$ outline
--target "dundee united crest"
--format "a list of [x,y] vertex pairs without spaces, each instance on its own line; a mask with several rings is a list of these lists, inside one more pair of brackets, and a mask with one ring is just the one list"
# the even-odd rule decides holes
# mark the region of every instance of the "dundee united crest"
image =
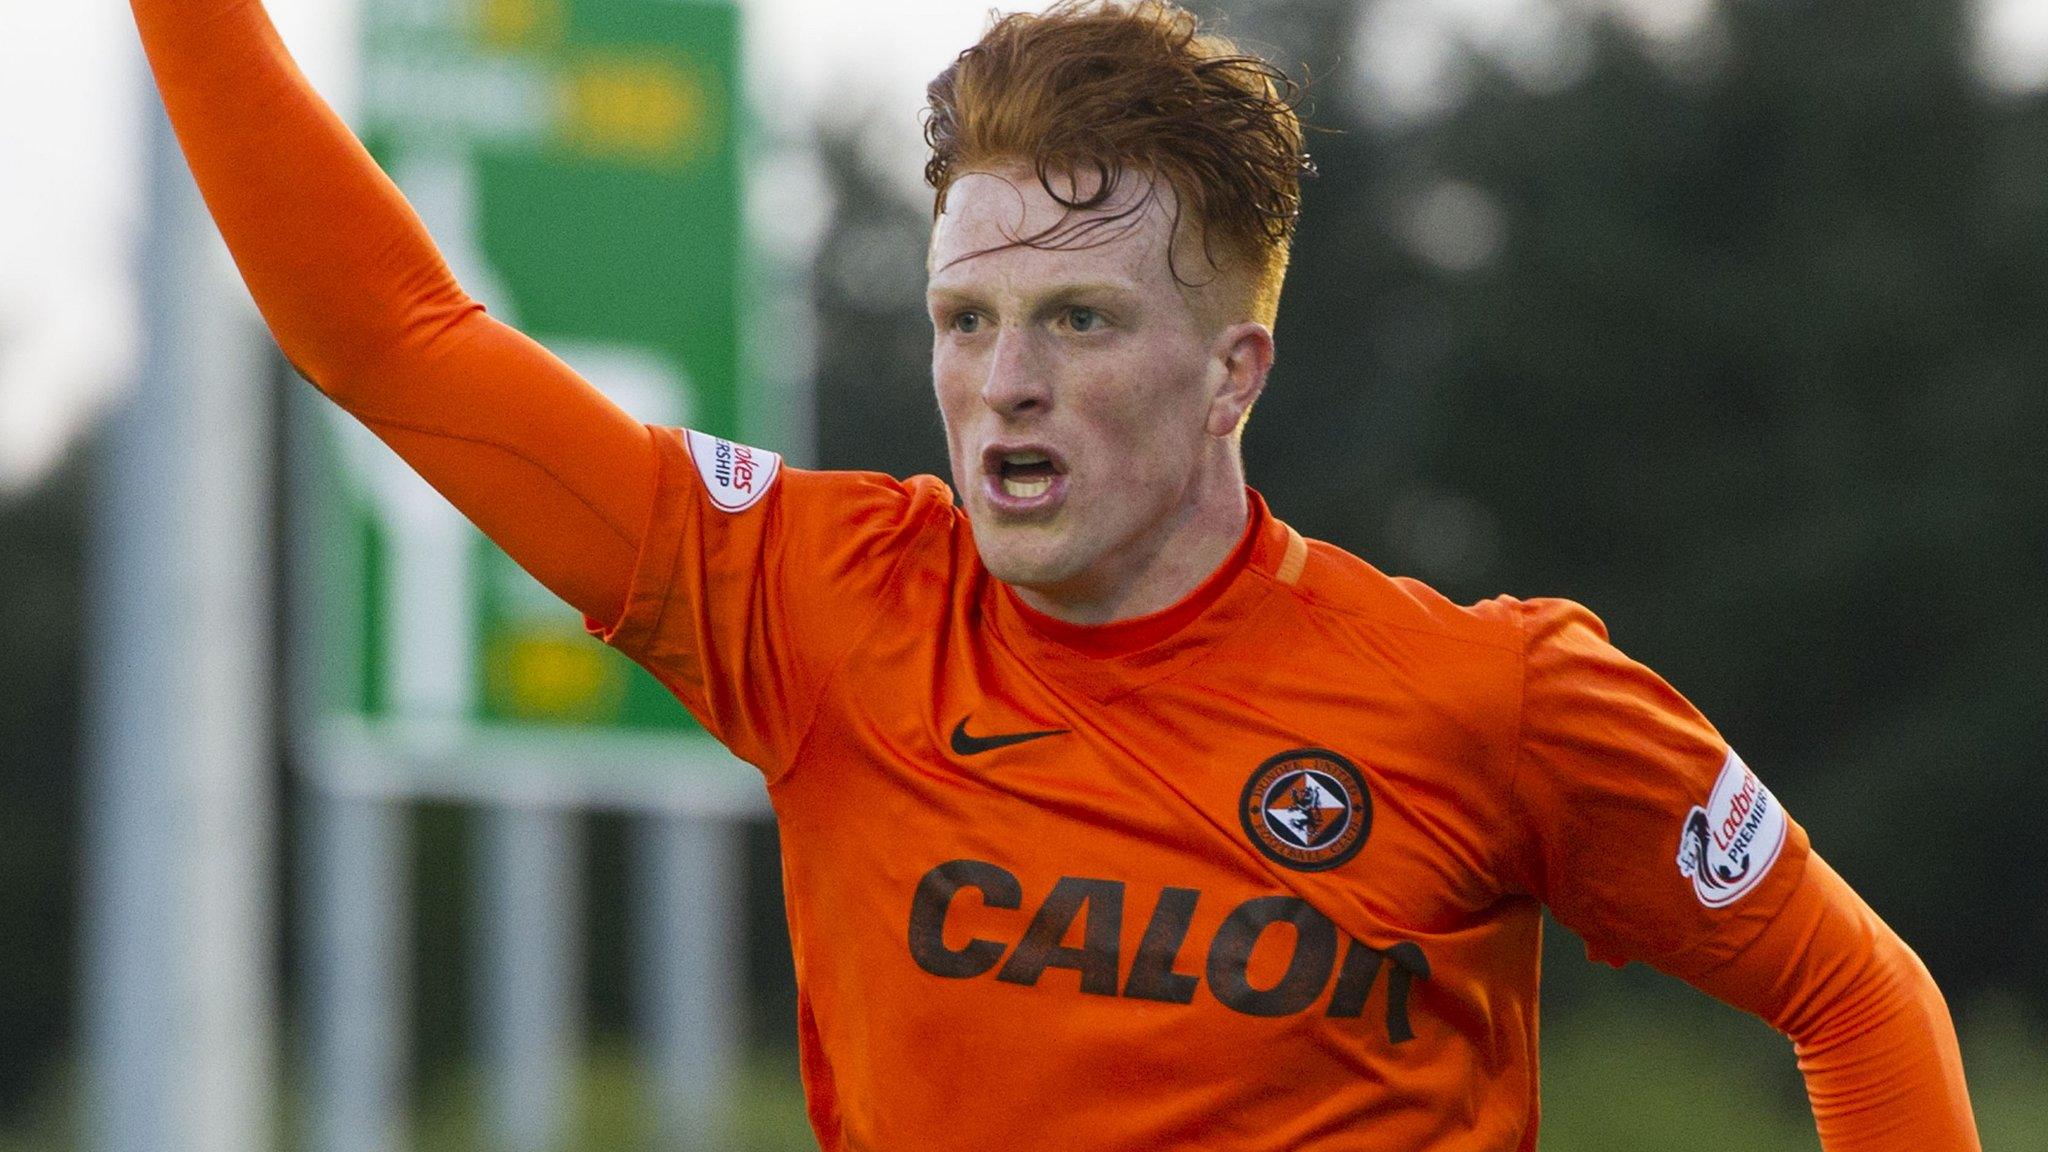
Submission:
[[1346,863],[1363,845],[1371,828],[1372,806],[1362,775],[1349,761],[1329,750],[1306,748],[1281,753],[1263,762],[1247,782],[1240,804],[1240,815],[1248,837],[1264,856],[1284,866],[1301,871],[1323,871]]

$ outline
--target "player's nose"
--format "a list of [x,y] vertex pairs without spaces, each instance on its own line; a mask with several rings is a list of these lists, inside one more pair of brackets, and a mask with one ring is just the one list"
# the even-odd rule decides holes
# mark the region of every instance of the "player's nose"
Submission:
[[1006,326],[997,334],[981,389],[982,401],[999,414],[1008,417],[1043,410],[1050,407],[1051,393],[1047,370],[1029,332]]

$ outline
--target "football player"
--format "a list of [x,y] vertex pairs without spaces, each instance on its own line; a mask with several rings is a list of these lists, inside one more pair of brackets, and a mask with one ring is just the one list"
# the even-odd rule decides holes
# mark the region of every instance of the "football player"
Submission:
[[952,481],[791,469],[772,453],[687,429],[643,426],[464,294],[396,190],[300,77],[255,0],[132,0],[161,91],[207,201],[281,347],[311,382],[369,427],[614,646],[649,668],[707,728],[762,771],[781,825],[809,1115],[824,1149],[1514,1150],[1536,1147],[1539,913],[1546,904],[1605,960],[1646,960],[1790,1034],[1828,1152],[1977,1148],[1952,1026],[1941,995],[1916,957],[1829,868],[1753,770],[1676,691],[1611,646],[1596,617],[1571,602],[1501,598],[1465,607],[1294,530],[1245,485],[1239,436],[1275,358],[1273,326],[1306,160],[1286,78],[1165,2],[1082,2],[1000,19],[929,86],[933,372]]

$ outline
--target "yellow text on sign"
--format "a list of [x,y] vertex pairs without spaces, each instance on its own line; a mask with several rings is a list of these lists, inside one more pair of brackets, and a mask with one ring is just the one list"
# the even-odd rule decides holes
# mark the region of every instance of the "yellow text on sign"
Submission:
[[550,632],[505,636],[493,643],[489,661],[487,690],[502,713],[530,720],[594,722],[616,720],[623,707],[628,679],[618,660],[609,658],[607,650],[580,637]]
[[615,56],[586,57],[569,64],[561,79],[560,143],[583,155],[650,164],[686,163],[713,152],[720,143],[722,116],[715,91],[697,71],[673,57]]
[[470,15],[475,42],[486,47],[501,50],[529,49],[550,46],[560,41],[567,22],[562,0],[474,0]]

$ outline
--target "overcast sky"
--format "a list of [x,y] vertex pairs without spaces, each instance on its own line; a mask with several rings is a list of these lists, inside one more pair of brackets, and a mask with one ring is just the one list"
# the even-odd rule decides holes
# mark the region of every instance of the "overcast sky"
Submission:
[[[0,496],[46,469],[81,422],[124,388],[133,368],[135,333],[127,270],[140,203],[137,181],[143,72],[126,5],[113,0],[0,0]],[[909,187],[918,177],[918,124],[923,84],[982,29],[990,0],[744,0],[750,88],[756,113],[794,135],[818,115],[859,121],[877,155]],[[1648,39],[1680,51],[1711,31],[1711,0],[1367,0],[1373,6],[1351,81],[1367,84],[1388,115],[1421,115],[1455,95],[1460,44],[1494,55],[1532,84],[1569,82],[1575,63],[1570,13],[1600,7],[1618,10]],[[354,104],[353,0],[270,0],[269,6],[309,75],[344,111]],[[2048,74],[2048,0],[1981,0],[1985,72],[1995,85],[2037,87]],[[755,194],[756,210],[797,226],[787,233],[801,240],[807,203],[812,225],[823,218],[803,174],[783,171],[782,187]]]

